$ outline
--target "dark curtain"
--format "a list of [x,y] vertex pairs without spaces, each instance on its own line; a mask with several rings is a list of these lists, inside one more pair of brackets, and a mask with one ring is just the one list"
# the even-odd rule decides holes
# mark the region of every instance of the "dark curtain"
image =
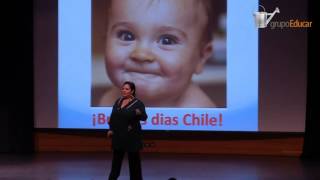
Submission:
[[15,153],[28,154],[34,152],[33,131],[34,120],[33,113],[33,59],[33,1],[29,0],[21,1],[17,0],[2,2],[2,10],[3,27],[4,31],[2,35],[3,39],[2,44],[6,48],[2,49],[3,54],[1,60],[1,99],[0,116],[1,120],[0,127],[0,152],[7,153]]
[[318,67],[315,62],[319,60],[318,52],[316,52],[316,44],[319,43],[316,37],[316,29],[318,29],[318,22],[315,21],[315,8],[316,6],[314,1],[309,1],[308,9],[309,17],[309,21],[312,21],[313,25],[309,30],[308,35],[308,70],[307,93],[307,104],[305,134],[302,158],[315,159],[320,160],[320,126],[319,111],[315,108],[317,92],[319,94],[319,72]]

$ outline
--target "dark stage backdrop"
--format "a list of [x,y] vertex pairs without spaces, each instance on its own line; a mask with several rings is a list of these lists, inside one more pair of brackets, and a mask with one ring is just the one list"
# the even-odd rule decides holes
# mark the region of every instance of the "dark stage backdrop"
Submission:
[[[15,15],[13,17],[5,16],[6,30],[6,34],[10,37],[6,44],[5,52],[7,61],[1,61],[1,79],[4,83],[2,87],[3,93],[1,93],[1,109],[0,113],[1,119],[0,133],[1,141],[0,152],[31,152],[33,149],[33,136],[34,104],[33,97],[34,91],[33,86],[34,82],[33,77],[34,72],[33,69],[34,58],[33,49],[33,7],[32,1],[11,1],[9,7],[13,7]],[[316,23],[314,23],[314,28],[309,32],[308,53],[308,63],[309,69],[308,76],[308,96],[306,126],[306,132],[304,150],[304,155],[309,156],[315,155],[320,151],[317,145],[319,133],[319,120],[318,122],[319,113],[315,112],[314,99],[318,92],[314,83],[318,82],[319,72],[316,68],[315,63],[317,55],[315,49],[315,43],[316,39],[315,32]],[[51,105],[45,110],[50,111],[55,108],[53,101],[46,101]],[[54,114],[48,114],[44,117],[51,119],[57,116]],[[314,3],[308,7],[315,7]],[[271,86],[268,90],[275,90]],[[47,90],[53,87],[50,84]],[[40,78],[38,75],[36,78]]]
[[33,138],[34,120],[33,111],[34,113],[33,80],[33,1],[31,0],[21,1],[16,0],[12,1],[6,1],[2,6],[1,16],[4,21],[4,26],[2,26],[5,31],[2,36],[5,40],[3,44],[5,48],[2,51],[4,55],[1,61],[1,90],[0,117],[0,152],[7,152],[24,153],[33,152],[34,148]]
[[320,134],[319,127],[320,129],[319,112],[316,106],[318,94],[320,92],[319,87],[319,79],[320,75],[319,73],[319,69],[315,62],[319,60],[319,53],[316,48],[316,44],[318,43],[317,38],[318,38],[317,34],[317,30],[319,30],[319,21],[315,22],[315,7],[316,9],[315,1],[311,0],[313,1],[309,1],[308,11],[309,17],[314,23],[314,27],[308,31],[308,74],[307,97],[307,101],[306,122],[305,135],[303,149],[302,157],[310,159],[311,158],[319,160],[320,158],[320,149],[319,140]]

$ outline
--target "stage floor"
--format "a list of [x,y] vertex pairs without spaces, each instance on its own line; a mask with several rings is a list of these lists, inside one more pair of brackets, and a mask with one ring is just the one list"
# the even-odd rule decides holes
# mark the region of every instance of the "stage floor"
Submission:
[[[215,180],[233,179],[248,180],[267,180],[271,179],[288,180],[302,179],[313,180],[320,179],[320,166],[318,162],[302,160],[297,157],[259,156],[220,155],[171,154],[142,153],[142,164],[144,180],[167,180],[171,177],[175,177],[178,180]],[[109,172],[111,164],[111,153],[58,153],[41,153],[31,156],[17,156],[5,154],[0,154],[0,179],[3,180],[97,180],[106,180]],[[125,156],[122,168],[120,180],[129,180],[128,160]]]

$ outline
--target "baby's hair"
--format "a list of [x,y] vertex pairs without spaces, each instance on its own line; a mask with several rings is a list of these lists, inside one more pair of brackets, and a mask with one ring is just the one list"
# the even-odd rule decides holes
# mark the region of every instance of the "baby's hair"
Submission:
[[203,34],[202,41],[207,42],[211,41],[213,38],[213,33],[215,29],[217,23],[217,19],[218,13],[217,15],[216,11],[215,2],[217,1],[211,0],[196,0],[196,2],[200,2],[202,3],[206,13],[207,17],[207,23],[204,30]]
[[[207,24],[206,24],[204,29],[203,34],[201,41],[206,43],[212,41],[213,39],[213,32],[214,32],[217,25],[218,16],[220,11],[223,10],[220,8],[223,8],[222,4],[225,3],[226,0],[194,0],[194,3],[196,3],[199,5],[203,5],[203,7],[205,10],[207,18]],[[106,5],[105,3],[107,10],[107,16],[109,15],[110,9],[112,5],[112,0],[106,0]],[[162,1],[160,0],[151,0],[150,3],[151,4],[156,1]],[[180,0],[182,1],[184,0]]]

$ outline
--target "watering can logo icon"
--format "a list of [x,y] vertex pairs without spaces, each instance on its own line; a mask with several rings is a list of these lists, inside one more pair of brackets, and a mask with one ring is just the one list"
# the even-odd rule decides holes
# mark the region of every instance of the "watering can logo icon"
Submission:
[[256,27],[261,28],[263,28],[267,27],[268,23],[269,23],[276,13],[280,13],[280,11],[278,7],[276,7],[276,8],[272,13],[268,13],[266,12],[264,7],[261,5],[258,6],[263,8],[263,11],[259,12],[259,11],[253,13],[255,14],[253,14],[255,21]]

